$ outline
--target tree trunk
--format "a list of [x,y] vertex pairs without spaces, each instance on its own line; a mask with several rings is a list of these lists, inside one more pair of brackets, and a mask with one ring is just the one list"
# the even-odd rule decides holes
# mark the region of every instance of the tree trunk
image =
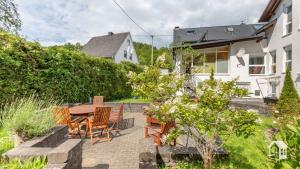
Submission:
[[204,169],[212,169],[212,157],[207,156],[203,159],[204,163]]

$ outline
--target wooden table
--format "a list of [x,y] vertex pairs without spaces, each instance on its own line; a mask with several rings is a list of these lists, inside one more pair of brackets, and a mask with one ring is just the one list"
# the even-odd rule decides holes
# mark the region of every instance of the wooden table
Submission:
[[100,107],[99,106],[91,105],[78,105],[80,106],[75,106],[70,108],[69,111],[70,109],[70,114],[74,116],[86,116],[86,117],[93,113],[96,107]]
[[103,106],[95,105],[89,104],[91,105],[81,105],[72,107],[68,110],[70,110],[70,114],[74,116],[83,116],[88,117],[88,116],[93,114],[95,110],[96,107],[109,107],[107,106]]

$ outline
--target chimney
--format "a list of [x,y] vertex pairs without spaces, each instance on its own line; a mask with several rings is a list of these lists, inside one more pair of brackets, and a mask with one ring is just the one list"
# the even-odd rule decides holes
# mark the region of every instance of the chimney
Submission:
[[111,36],[115,34],[112,32],[108,32],[108,36],[109,35]]

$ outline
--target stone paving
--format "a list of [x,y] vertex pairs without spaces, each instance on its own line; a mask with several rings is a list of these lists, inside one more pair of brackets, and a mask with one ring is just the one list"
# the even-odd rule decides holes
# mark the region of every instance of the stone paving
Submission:
[[83,146],[83,160],[82,165],[84,169],[139,169],[139,164],[138,143],[141,138],[143,138],[143,126],[145,126],[145,116],[141,113],[124,113],[124,119],[131,120],[134,118],[134,126],[130,128],[120,131],[121,135],[117,135],[113,137],[113,139],[109,142],[102,142],[92,145],[89,139],[86,139]]

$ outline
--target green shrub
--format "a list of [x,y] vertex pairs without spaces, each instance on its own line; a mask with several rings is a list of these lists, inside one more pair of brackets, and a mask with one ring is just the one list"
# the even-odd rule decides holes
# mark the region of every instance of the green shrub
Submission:
[[0,164],[0,168],[3,169],[43,169],[45,168],[47,164],[47,160],[46,157],[40,157],[40,158],[25,160],[27,161],[22,161],[18,159],[15,159],[8,163],[4,162]]
[[291,74],[290,70],[287,70],[286,74],[283,88],[280,96],[279,101],[277,105],[277,108],[279,112],[279,119],[284,125],[294,117],[292,116],[299,115],[300,105],[300,100],[296,89],[295,88],[293,80]]
[[55,125],[55,120],[52,111],[53,106],[56,105],[56,102],[52,100],[40,100],[34,96],[30,96],[32,97],[18,99],[11,103],[6,106],[2,112],[4,116],[3,124],[5,128],[9,129],[11,132],[15,133],[25,139],[32,139],[30,138],[41,136],[50,131]]
[[278,135],[276,136],[277,140],[284,140],[288,147],[287,153],[288,157],[286,160],[279,161],[275,160],[273,161],[276,169],[282,168],[291,169],[299,169],[300,163],[300,122],[299,117],[297,117],[294,124],[288,124],[282,128],[282,129]]
[[126,76],[128,70],[138,71],[139,67],[126,63],[116,64],[111,60],[87,56],[78,49],[66,46],[55,46],[46,48],[35,42],[29,42],[17,36],[0,31],[0,103],[6,101],[12,100],[19,97],[29,96],[34,93],[42,98],[52,98],[70,103],[79,102],[88,102],[89,98],[98,95],[104,96],[106,100],[111,100],[131,97],[131,88],[127,83],[128,79]]

